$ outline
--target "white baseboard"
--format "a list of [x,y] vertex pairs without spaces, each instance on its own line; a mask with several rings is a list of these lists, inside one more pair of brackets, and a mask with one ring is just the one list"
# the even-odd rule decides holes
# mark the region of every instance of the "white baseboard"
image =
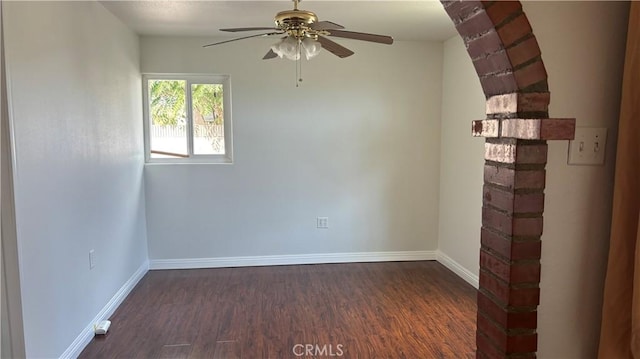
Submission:
[[89,324],[83,330],[68,348],[59,358],[77,358],[94,337],[94,324],[107,319],[111,316],[131,291],[147,272],[149,269],[149,262],[146,260],[118,291]]
[[463,279],[477,289],[479,286],[479,280],[478,276],[470,271],[448,256],[442,252],[438,250],[436,253],[436,260],[443,265]]
[[150,270],[211,268],[258,266],[285,265],[311,264],[366,262],[403,261],[436,260],[436,251],[405,251],[403,252],[375,252],[353,253],[339,253],[317,254],[261,256],[230,257],[208,258],[168,259],[160,259],[150,260]]

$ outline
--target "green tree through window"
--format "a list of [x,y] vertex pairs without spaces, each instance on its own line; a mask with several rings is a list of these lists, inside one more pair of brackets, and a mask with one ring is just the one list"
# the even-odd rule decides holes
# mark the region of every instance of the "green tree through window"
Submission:
[[[186,104],[186,82],[181,80],[151,80],[149,84],[150,90],[150,104],[151,116],[154,125],[180,125],[186,114],[185,108]],[[191,87],[193,118],[198,122],[205,121],[220,125],[224,123],[223,110],[223,86],[218,84],[193,84]]]
[[219,84],[192,84],[192,104],[194,115],[194,120],[198,121],[200,119],[204,121],[211,122],[216,125],[222,125],[224,121],[223,94],[223,86]]
[[185,107],[186,99],[186,82],[181,80],[151,80],[149,83],[149,95],[151,118],[154,125],[177,125],[186,115]]

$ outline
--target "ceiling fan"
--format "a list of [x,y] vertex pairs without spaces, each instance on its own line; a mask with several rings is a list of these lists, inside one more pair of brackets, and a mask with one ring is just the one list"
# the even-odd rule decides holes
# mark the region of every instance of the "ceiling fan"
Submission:
[[299,60],[303,55],[308,59],[315,57],[323,48],[341,58],[352,56],[354,52],[326,37],[327,36],[353,39],[391,45],[394,39],[389,36],[343,30],[344,27],[330,21],[320,21],[314,12],[298,9],[299,0],[293,0],[294,4],[293,10],[287,10],[277,13],[275,17],[275,27],[252,27],[219,29],[222,31],[229,32],[264,31],[269,30],[269,32],[246,36],[202,46],[207,47],[255,37],[266,37],[278,35],[284,35],[278,43],[274,44],[262,59],[269,59],[278,57]]

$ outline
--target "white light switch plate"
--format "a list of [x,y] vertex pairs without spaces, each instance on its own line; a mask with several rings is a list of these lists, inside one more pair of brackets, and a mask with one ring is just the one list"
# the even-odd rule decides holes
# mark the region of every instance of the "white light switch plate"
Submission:
[[575,132],[575,139],[569,142],[569,147],[568,164],[573,165],[604,165],[607,132],[607,128],[596,128],[578,127]]

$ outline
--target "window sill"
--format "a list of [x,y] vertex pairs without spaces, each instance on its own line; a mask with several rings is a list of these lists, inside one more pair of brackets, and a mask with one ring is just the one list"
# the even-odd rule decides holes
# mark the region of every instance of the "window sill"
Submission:
[[147,159],[145,162],[145,166],[148,165],[154,166],[159,165],[232,165],[234,161],[230,158],[226,157],[218,157],[216,158],[191,158],[169,159]]

